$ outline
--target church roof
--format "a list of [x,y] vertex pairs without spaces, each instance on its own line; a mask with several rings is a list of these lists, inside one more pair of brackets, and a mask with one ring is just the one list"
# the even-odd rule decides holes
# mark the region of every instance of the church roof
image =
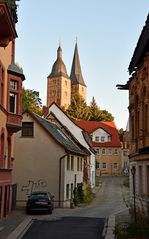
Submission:
[[130,74],[134,71],[136,67],[138,67],[141,62],[146,54],[149,53],[149,14],[148,14],[145,26],[143,28],[140,36],[135,49],[130,63],[129,66],[129,72]]
[[78,49],[77,43],[76,42],[75,48],[73,60],[72,65],[70,77],[72,82],[72,84],[80,84],[84,86],[86,86],[82,75],[80,62],[79,58]]
[[54,64],[53,65],[52,70],[49,76],[47,77],[52,77],[63,76],[67,78],[69,78],[67,72],[66,67],[62,59],[62,50],[60,46],[59,45],[57,52],[57,58]]

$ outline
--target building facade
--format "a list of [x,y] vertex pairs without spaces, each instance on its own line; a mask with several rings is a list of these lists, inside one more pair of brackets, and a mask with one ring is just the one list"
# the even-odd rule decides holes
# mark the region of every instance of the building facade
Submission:
[[130,125],[130,146],[129,148],[130,152],[129,156],[130,162],[130,190],[132,198],[135,197],[136,201],[136,208],[137,212],[149,216],[149,15],[141,33],[136,47],[133,54],[132,58],[130,62],[129,69],[130,77],[126,85],[118,85],[118,88],[124,90],[129,90],[129,111]]
[[17,185],[17,205],[23,205],[26,203],[28,196],[31,192],[36,191],[42,190],[51,192],[54,196],[55,206],[70,207],[70,203],[73,198],[74,189],[83,183],[83,176],[84,158],[87,153],[80,149],[74,141],[69,139],[65,133],[54,123],[52,123],[34,113],[28,111],[23,114],[22,125],[22,130],[15,134],[15,158],[13,174],[13,183]]
[[92,145],[96,152],[96,175],[99,176],[108,176],[121,175],[122,171],[122,156],[121,145],[117,130],[115,125],[114,122],[106,122],[86,121],[81,121],[79,120],[74,122],[89,133],[92,140]]
[[[6,1],[1,0],[0,3],[0,59],[0,219],[7,216],[11,211],[13,203],[13,194],[15,190],[12,184],[12,175],[14,156],[14,140],[13,135],[21,129],[21,122],[22,118],[21,113],[21,102],[22,86],[22,82],[25,78],[21,70],[16,66],[14,62],[15,52],[15,39],[17,35],[15,28],[15,24],[17,20],[16,13],[12,11]],[[15,6],[15,0],[14,3]]]
[[66,67],[62,59],[62,50],[60,46],[58,47],[57,54],[57,58],[55,62],[52,67],[52,70],[50,74],[47,78],[47,107],[51,105],[54,102],[63,107],[67,109],[71,102],[72,97],[76,94],[77,94],[81,95],[84,100],[86,101],[86,87],[82,74],[79,57],[77,44],[76,42],[73,60],[72,64],[70,78],[67,73]]
[[60,107],[54,103],[49,107],[49,112],[46,117],[47,120],[52,120],[51,116],[53,115],[53,117],[57,119],[57,122],[54,122],[60,124],[62,130],[63,129],[65,133],[66,131],[71,135],[72,139],[75,138],[79,144],[81,148],[86,149],[86,150],[88,153],[88,155],[84,158],[84,162],[83,179],[84,184],[90,184],[90,185],[93,189],[95,186],[95,170],[96,172],[95,165],[95,152],[92,146],[91,141],[88,134],[71,119],[70,119]]

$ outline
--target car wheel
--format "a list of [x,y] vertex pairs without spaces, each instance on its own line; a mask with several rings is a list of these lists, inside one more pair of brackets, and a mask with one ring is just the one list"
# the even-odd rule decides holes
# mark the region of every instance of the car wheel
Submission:
[[48,213],[51,214],[52,214],[52,209],[49,209]]
[[27,208],[26,210],[26,214],[30,214],[30,212]]

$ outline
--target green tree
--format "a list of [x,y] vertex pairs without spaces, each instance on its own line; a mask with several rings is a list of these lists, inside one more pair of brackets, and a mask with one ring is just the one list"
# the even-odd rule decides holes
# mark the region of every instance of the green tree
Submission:
[[89,107],[90,113],[90,119],[88,120],[93,121],[98,121],[100,117],[101,112],[96,102],[94,97],[93,97]]
[[39,96],[39,92],[35,91],[36,90],[26,89],[23,87],[22,92],[22,112],[26,111],[24,110],[29,110],[36,113],[40,115],[42,115],[42,102]]
[[69,116],[76,119],[80,119],[88,121],[112,121],[114,120],[114,116],[113,118],[112,114],[105,110],[100,110],[100,109],[96,102],[94,97],[93,97],[89,107],[86,103],[80,94],[75,94],[71,101],[71,103],[66,112]]
[[89,120],[90,116],[90,112],[88,107],[82,96],[78,94],[75,94],[72,98],[71,103],[70,105],[66,111],[67,114],[71,117],[76,119]]
[[114,120],[114,116],[113,118],[112,114],[105,110],[100,110],[100,109],[96,102],[94,97],[93,97],[89,107],[90,113],[90,119],[88,120],[93,121],[112,121]]

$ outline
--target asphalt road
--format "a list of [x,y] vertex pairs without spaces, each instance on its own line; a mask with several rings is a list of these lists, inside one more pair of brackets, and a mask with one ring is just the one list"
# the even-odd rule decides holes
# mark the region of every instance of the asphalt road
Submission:
[[32,218],[36,219],[29,229],[22,238],[27,239],[33,238],[40,239],[44,239],[48,238],[53,239],[57,239],[61,238],[65,239],[69,238],[74,239],[94,239],[98,238],[98,239],[102,238],[101,236],[106,218],[112,214],[116,214],[126,209],[126,207],[123,198],[123,182],[126,177],[105,177],[101,178],[102,186],[96,195],[96,199],[92,203],[92,204],[85,207],[77,207],[74,209],[62,209],[58,208],[54,209],[53,215],[37,215]]
[[103,230],[104,224],[104,219],[94,218],[73,217],[65,217],[55,221],[35,221],[32,225],[28,232],[24,235],[23,239],[35,239],[33,238],[40,239],[69,239],[84,239],[82,238],[89,239],[98,239],[102,238],[98,235],[101,235]]

